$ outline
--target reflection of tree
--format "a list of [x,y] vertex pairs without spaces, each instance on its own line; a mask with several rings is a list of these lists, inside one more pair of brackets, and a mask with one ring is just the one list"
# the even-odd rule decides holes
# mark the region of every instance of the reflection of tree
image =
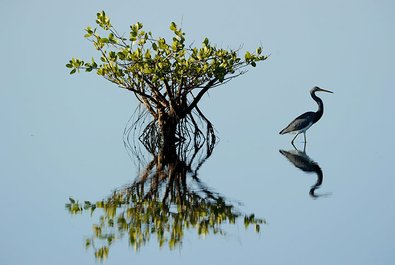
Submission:
[[[260,224],[264,223],[263,219],[256,218],[252,215],[246,215],[237,210],[235,206],[219,194],[212,191],[199,179],[197,174],[200,167],[211,154],[216,143],[210,128],[206,128],[206,134],[194,134],[193,140],[177,140],[172,152],[158,148],[155,142],[161,140],[154,137],[155,135],[145,129],[150,127],[144,127],[140,140],[153,156],[133,183],[125,187],[115,190],[112,195],[98,202],[86,202],[82,204],[72,200],[66,206],[72,215],[86,211],[94,212],[101,208],[100,220],[94,227],[94,234],[86,240],[87,247],[92,247],[95,251],[95,256],[100,259],[108,257],[109,248],[113,242],[125,236],[129,238],[129,244],[136,250],[145,245],[152,237],[156,237],[160,247],[168,245],[171,250],[182,244],[185,229],[195,229],[198,235],[203,236],[210,234],[225,234],[223,225],[236,223],[239,218],[243,219],[245,226],[254,225],[256,233],[260,231]],[[127,147],[141,160],[143,153],[134,142],[126,141]],[[125,131],[125,139],[137,139],[129,136],[137,128],[135,123]],[[156,147],[150,150],[150,146]]]
[[316,195],[316,190],[319,189],[322,184],[323,180],[323,174],[322,170],[318,164],[318,163],[314,161],[307,155],[305,151],[306,145],[304,145],[304,150],[302,151],[298,150],[294,145],[295,150],[291,150],[287,151],[283,150],[279,150],[279,152],[283,155],[296,167],[300,169],[305,172],[312,172],[316,173],[317,177],[317,181],[316,182],[311,188],[309,192],[309,193],[311,197],[316,198],[327,195],[327,194]]

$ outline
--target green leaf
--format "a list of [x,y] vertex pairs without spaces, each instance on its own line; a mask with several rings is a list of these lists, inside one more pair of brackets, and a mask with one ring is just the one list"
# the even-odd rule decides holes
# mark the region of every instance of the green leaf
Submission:
[[251,53],[247,51],[245,54],[245,59],[248,63],[249,59],[250,61],[252,56]]
[[93,57],[92,60],[92,66],[93,68],[97,68],[97,64],[94,59]]
[[204,46],[208,46],[209,42],[208,38],[205,38],[203,42]]
[[258,234],[260,231],[260,226],[261,225],[257,224],[255,226],[255,230]]
[[88,248],[91,244],[91,239],[86,239],[85,243],[85,247]]
[[75,72],[76,74],[76,69],[72,69],[74,70],[70,71],[70,75],[74,74]]
[[150,50],[147,50],[145,54],[145,58],[147,59],[151,59],[151,55]]
[[171,22],[170,26],[170,30],[175,31],[177,30],[177,27],[175,23],[173,22]]

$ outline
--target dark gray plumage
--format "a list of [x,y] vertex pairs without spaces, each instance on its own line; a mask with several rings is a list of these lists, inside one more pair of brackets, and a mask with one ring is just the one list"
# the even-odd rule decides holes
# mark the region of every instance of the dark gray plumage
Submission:
[[321,99],[314,94],[317,92],[324,92],[333,93],[333,92],[319,88],[320,87],[315,86],[314,88],[310,90],[311,97],[316,101],[318,105],[318,109],[317,112],[307,112],[301,115],[296,118],[286,127],[282,130],[281,129],[280,134],[292,133],[296,133],[296,135],[291,142],[293,144],[294,141],[299,134],[302,133],[304,134],[304,139],[306,143],[306,131],[323,116],[324,108],[323,103]]

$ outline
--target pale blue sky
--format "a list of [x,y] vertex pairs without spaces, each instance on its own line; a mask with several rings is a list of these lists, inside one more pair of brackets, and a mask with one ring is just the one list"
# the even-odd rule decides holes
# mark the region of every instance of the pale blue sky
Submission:
[[[157,36],[167,36],[171,20],[182,25],[188,42],[199,43],[205,36],[219,46],[254,50],[260,43],[271,57],[243,76],[211,92],[201,106],[215,125],[221,140],[213,157],[204,166],[201,175],[207,183],[220,192],[244,202],[247,208],[268,219],[271,224],[259,239],[250,233],[245,240],[194,241],[193,236],[180,253],[158,251],[153,246],[137,256],[127,254],[127,242],[119,243],[108,263],[120,264],[130,258],[136,262],[162,260],[172,260],[176,264],[192,260],[201,250],[214,261],[221,255],[230,255],[229,264],[236,264],[249,259],[251,264],[285,264],[306,257],[309,252],[302,247],[317,248],[314,257],[320,260],[320,264],[348,264],[392,264],[395,259],[393,245],[395,233],[390,223],[394,223],[392,180],[393,148],[395,81],[395,1],[206,1],[34,1],[0,0],[1,43],[0,88],[0,177],[2,184],[0,195],[1,223],[0,264],[94,264],[93,254],[83,249],[83,236],[89,234],[92,221],[87,217],[71,218],[62,207],[69,196],[91,200],[100,199],[134,178],[136,171],[123,147],[122,131],[136,104],[134,97],[93,74],[69,75],[65,65],[71,57],[91,58],[96,52],[83,37],[85,27],[94,23],[98,11],[104,9],[119,32],[127,32],[130,24],[139,21]],[[314,181],[306,176],[299,195],[296,182],[288,191],[283,179],[298,172],[278,154],[278,149],[289,147],[290,136],[278,136],[278,131],[297,115],[316,108],[307,91],[315,85],[334,91],[333,95],[322,95],[326,110],[322,121],[308,132],[311,154],[332,177],[327,182],[327,189],[335,194],[333,199],[312,205],[307,195],[308,187]],[[326,220],[334,216],[345,217],[319,226],[302,227],[305,223]],[[326,239],[325,243],[302,239],[311,230]],[[288,211],[301,220],[290,225],[283,213]],[[370,225],[383,230],[368,230],[365,238],[361,230]],[[362,219],[366,220],[352,229],[347,226]],[[334,248],[335,253],[326,257],[325,249]],[[205,246],[216,246],[216,252],[210,252]],[[348,249],[338,247],[343,243],[353,246]],[[281,249],[290,250],[289,256],[281,253]],[[343,227],[342,234],[336,234],[337,227]],[[317,216],[310,216],[309,210],[317,211]],[[346,201],[352,204],[339,211]],[[379,177],[383,183],[372,184]],[[327,240],[333,233],[337,240]],[[282,195],[273,188],[281,187]],[[363,240],[371,240],[371,246]]]

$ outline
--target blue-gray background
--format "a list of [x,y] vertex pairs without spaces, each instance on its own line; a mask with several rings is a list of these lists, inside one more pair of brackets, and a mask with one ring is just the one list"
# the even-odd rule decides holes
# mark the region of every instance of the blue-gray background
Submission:
[[[129,248],[126,240],[117,242],[111,250],[107,264],[143,263],[204,264],[224,263],[281,264],[395,264],[395,203],[393,166],[395,161],[393,155],[395,62],[395,2],[391,1],[82,1],[33,1],[1,0],[0,17],[1,26],[0,101],[0,181],[0,264],[95,264],[93,253],[84,249],[83,238],[91,233],[92,219],[87,215],[71,217],[64,208],[69,196],[84,200],[100,200],[116,188],[133,180],[137,171],[123,147],[122,131],[136,104],[134,97],[93,74],[69,75],[65,65],[71,57],[89,58],[96,55],[92,46],[83,37],[85,26],[93,25],[98,11],[105,10],[118,31],[127,32],[130,24],[139,21],[157,36],[168,36],[171,20],[182,25],[188,41],[198,44],[205,36],[218,46],[253,50],[261,43],[270,58],[239,78],[212,91],[202,104],[202,108],[214,124],[221,139],[211,159],[204,164],[200,176],[210,187],[232,199],[242,201],[246,212],[252,212],[268,221],[260,236],[240,225],[223,238],[212,236],[200,240],[193,231],[186,233],[182,249],[172,252],[165,248],[159,250],[154,240],[137,254]],[[317,108],[307,93],[315,84],[332,91],[336,94],[322,94],[326,109],[323,119],[308,131],[308,155],[319,163],[324,173],[324,182],[319,192],[332,194],[314,201],[308,195],[309,188],[315,181],[314,175],[305,174],[294,167],[279,153],[278,149],[291,149],[291,136],[279,136],[277,132],[299,113]]]

